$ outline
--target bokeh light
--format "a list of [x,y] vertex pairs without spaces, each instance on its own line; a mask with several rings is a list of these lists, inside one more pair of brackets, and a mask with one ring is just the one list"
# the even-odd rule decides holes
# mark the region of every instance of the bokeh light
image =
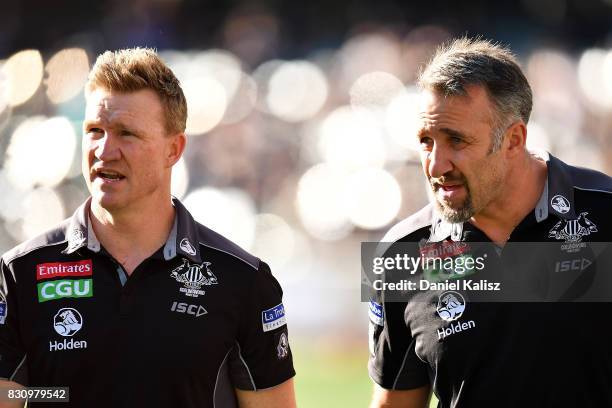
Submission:
[[43,77],[43,63],[41,55],[38,50],[23,50],[12,55],[3,65],[2,70],[7,79],[9,105],[14,106],[19,105],[24,103],[30,99],[38,89]]
[[580,58],[578,66],[578,79],[581,89],[590,105],[595,108],[607,110],[612,109],[612,98],[608,92],[607,79],[611,74],[606,74],[604,70],[610,63],[606,64],[606,58],[608,54],[604,49],[589,49],[584,52]]
[[326,163],[313,166],[299,179],[297,194],[297,210],[303,225],[308,233],[321,240],[337,240],[346,237],[352,230],[344,205],[342,187],[346,183],[348,176],[347,172],[342,170],[335,166]]
[[354,108],[363,108],[375,114],[382,114],[392,100],[396,97],[403,91],[404,87],[401,81],[393,75],[386,72],[378,71],[368,73],[361,76],[354,82],[350,89],[350,94],[351,106]]
[[527,136],[526,145],[529,150],[542,150],[549,151],[552,149],[552,145],[549,136],[546,131],[546,129],[537,122],[533,120],[531,120],[527,127]]
[[189,182],[189,178],[188,171],[184,157],[181,157],[178,162],[174,165],[172,169],[171,182],[171,194],[177,198],[182,199],[185,195],[187,191]]
[[22,227],[22,239],[29,239],[50,229],[62,221],[66,217],[64,206],[60,197],[53,189],[47,188],[38,188],[28,192],[24,199],[23,203],[21,223]]
[[370,115],[354,110],[347,106],[342,106],[330,113],[322,123],[319,130],[319,150],[323,159],[328,162],[349,170],[357,169],[365,167],[382,167],[386,159],[386,154],[382,131],[376,120]]
[[46,65],[47,78],[45,81],[47,87],[46,92],[49,99],[52,103],[61,103],[69,100],[81,92],[88,76],[89,68],[89,61],[85,50],[78,48],[68,48],[60,51],[53,55]]
[[218,81],[212,78],[201,77],[203,78],[190,79],[184,82],[184,92],[188,103],[189,111],[186,128],[186,133],[193,136],[203,134],[209,131],[219,124],[224,115],[227,104],[227,97],[225,89]]
[[196,220],[211,229],[233,241],[243,248],[247,249],[251,247],[255,232],[255,215],[254,204],[251,198],[242,191],[235,189],[221,189],[205,187],[193,191],[186,196],[183,202]]
[[416,136],[419,124],[417,114],[419,106],[419,96],[415,87],[404,90],[397,95],[389,104],[386,111],[385,124],[385,128],[392,141],[397,145],[407,149],[417,150],[418,145]]
[[7,178],[18,188],[26,190],[38,186],[52,187],[60,183],[70,171],[75,153],[76,145],[76,135],[73,127],[68,119],[61,117],[46,118],[41,116],[36,116],[24,120],[13,133],[7,150],[5,168],[7,172]]
[[250,250],[254,254],[267,262],[274,272],[285,271],[285,266],[289,263],[293,256],[295,249],[295,235],[292,227],[282,218],[277,215],[268,213],[264,213],[256,215],[255,228],[255,236]]
[[299,122],[313,117],[322,107],[327,97],[328,87],[326,79],[322,71],[315,65],[307,61],[282,62],[270,76],[266,100],[270,112],[282,119],[289,122]]
[[397,182],[394,177],[383,169],[365,169],[351,175],[347,182],[344,192],[344,201],[350,221],[356,226],[366,229],[373,230],[379,229],[387,225],[396,217],[401,205],[401,190]]
[[233,124],[242,120],[248,116],[254,108],[257,101],[257,83],[248,75],[243,73],[237,88],[228,104],[221,122],[221,124]]

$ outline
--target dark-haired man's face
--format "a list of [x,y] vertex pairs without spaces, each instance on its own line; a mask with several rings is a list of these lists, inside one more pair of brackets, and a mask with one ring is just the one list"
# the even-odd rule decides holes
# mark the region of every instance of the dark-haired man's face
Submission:
[[418,139],[423,169],[431,187],[439,210],[443,217],[450,222],[464,222],[487,207],[501,193],[506,172],[503,156],[497,152],[491,153],[493,113],[488,96],[484,89],[478,86],[471,86],[466,89],[467,96],[444,96],[432,91],[423,91],[422,101],[418,114]]

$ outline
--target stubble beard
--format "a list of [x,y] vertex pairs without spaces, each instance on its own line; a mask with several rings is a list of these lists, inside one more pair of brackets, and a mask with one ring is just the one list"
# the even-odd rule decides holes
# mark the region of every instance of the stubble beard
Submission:
[[[452,207],[447,203],[440,199],[436,196],[436,205],[439,213],[446,222],[453,223],[463,223],[470,219],[476,212],[474,208],[469,187],[466,182],[464,186],[466,190],[466,196],[459,208]],[[434,194],[436,194],[435,188],[432,186],[434,189]]]

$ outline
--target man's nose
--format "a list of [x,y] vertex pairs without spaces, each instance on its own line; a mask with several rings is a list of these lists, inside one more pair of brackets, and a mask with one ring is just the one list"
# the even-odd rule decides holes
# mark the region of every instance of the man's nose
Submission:
[[116,136],[109,132],[105,132],[104,136],[96,141],[96,145],[95,147],[94,154],[97,159],[101,161],[111,161],[119,159],[121,155]]
[[433,178],[439,178],[453,170],[453,167],[447,152],[444,148],[434,143],[433,149],[428,153],[427,161],[429,176]]

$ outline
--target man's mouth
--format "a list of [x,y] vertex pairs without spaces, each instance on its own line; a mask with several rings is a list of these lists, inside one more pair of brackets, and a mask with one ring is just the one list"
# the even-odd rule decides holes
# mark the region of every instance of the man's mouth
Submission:
[[451,185],[438,185],[438,188],[446,192],[453,192],[458,190],[463,187],[463,184],[455,184]]
[[99,170],[95,171],[95,177],[103,179],[105,181],[114,182],[112,181],[117,181],[125,179],[125,176],[117,172],[110,170]]

